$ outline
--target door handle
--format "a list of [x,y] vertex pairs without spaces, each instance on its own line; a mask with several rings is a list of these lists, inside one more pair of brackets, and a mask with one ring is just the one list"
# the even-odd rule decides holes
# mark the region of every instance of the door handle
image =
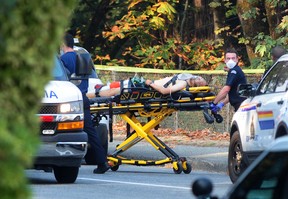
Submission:
[[261,107],[262,105],[261,101],[260,103],[257,103],[256,107]]
[[282,99],[278,101],[277,102],[278,105],[282,105],[284,102],[284,100]]

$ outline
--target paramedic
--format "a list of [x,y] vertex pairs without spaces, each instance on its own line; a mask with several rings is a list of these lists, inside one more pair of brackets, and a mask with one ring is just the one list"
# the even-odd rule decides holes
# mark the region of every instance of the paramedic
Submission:
[[237,52],[233,49],[228,49],[226,50],[224,60],[225,58],[225,64],[224,69],[227,73],[228,72],[225,86],[222,88],[214,100],[213,103],[211,103],[210,107],[213,112],[217,112],[221,110],[225,104],[229,103],[233,106],[235,111],[237,111],[240,106],[240,104],[247,98],[241,97],[240,97],[237,91],[239,83],[240,84],[245,84],[247,83],[246,78],[243,72],[239,66],[238,65],[238,57]]
[[[105,173],[110,167],[108,166],[105,151],[101,144],[100,139],[98,135],[93,126],[90,113],[90,104],[89,100],[86,95],[88,88],[88,79],[83,79],[78,86],[82,93],[83,98],[84,114],[84,130],[88,136],[88,143],[89,143],[87,152],[85,156],[86,163],[99,165],[93,172],[99,174]],[[73,49],[74,43],[74,39],[72,35],[66,34],[64,37],[64,43],[62,49],[64,53],[61,57],[61,59],[64,65],[69,71],[71,75],[75,74],[76,66],[76,53]]]

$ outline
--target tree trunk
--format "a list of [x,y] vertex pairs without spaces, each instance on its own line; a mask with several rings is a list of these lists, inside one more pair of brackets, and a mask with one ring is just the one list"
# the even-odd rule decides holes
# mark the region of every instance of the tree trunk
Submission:
[[[216,7],[212,9],[213,14],[213,18],[214,30],[215,35],[214,39],[221,39],[228,40],[226,39],[225,39],[227,34],[225,33],[228,31],[224,30],[220,30],[222,29],[226,26],[228,25],[225,23],[226,19],[225,14],[225,7],[222,0],[215,0],[215,2],[217,2],[221,4],[221,6]],[[226,48],[228,47],[226,42],[225,42],[223,47]]]
[[105,41],[101,34],[96,34],[99,33],[99,30],[104,30],[104,22],[106,18],[106,15],[110,8],[109,7],[110,1],[104,0],[102,0],[97,6],[96,8],[91,8],[92,11],[93,9],[93,13],[90,21],[91,22],[87,21],[87,30],[83,36],[83,47],[87,49],[89,52],[93,52],[96,46],[104,46]]
[[285,8],[283,7],[281,8],[278,4],[276,7],[269,1],[265,1],[265,6],[267,18],[267,21],[269,25],[269,30],[270,36],[274,39],[276,39],[280,37],[280,36],[284,36],[284,33],[277,33],[276,30],[277,27],[281,22],[282,17],[285,15]]
[[[183,13],[183,17],[181,21],[180,30],[179,32],[181,41],[182,43],[184,40],[184,28],[187,16],[187,12],[189,0],[185,0],[184,10]],[[182,64],[183,60],[180,56],[178,62],[180,63],[178,64],[179,68],[177,69],[181,70],[182,68]]]
[[200,0],[194,0],[193,21],[192,19],[193,27],[192,34],[194,35],[195,39],[212,39],[214,38],[213,25],[213,16],[211,12],[209,11],[211,10],[208,4],[209,3],[208,1]]
[[[253,42],[253,38],[262,31],[264,34],[268,34],[268,26],[267,22],[264,22],[263,19],[265,14],[265,10],[263,10],[264,6],[264,2],[262,1],[253,1],[252,3],[246,0],[237,0],[237,13],[239,17],[241,24],[243,32],[244,38],[249,41],[246,45],[246,48],[248,56],[250,61],[256,57],[256,54],[254,53],[255,47],[255,43]],[[258,14],[249,17],[245,17],[244,14],[248,15],[247,14],[247,13],[255,10],[256,8],[258,12]]]

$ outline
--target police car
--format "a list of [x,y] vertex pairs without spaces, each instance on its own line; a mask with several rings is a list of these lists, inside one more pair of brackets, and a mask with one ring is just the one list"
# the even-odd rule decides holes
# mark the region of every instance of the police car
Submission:
[[258,85],[247,84],[239,86],[239,94],[243,96],[247,97],[233,117],[230,130],[230,143],[228,157],[228,169],[230,178],[233,183],[240,175],[256,158],[264,150],[277,138],[288,134],[288,54],[285,54],[275,63],[259,83]]
[[[220,198],[227,199],[265,199],[284,199],[288,198],[288,193],[287,189],[288,185],[288,136],[283,136],[280,138],[275,140],[272,145],[261,154],[243,173],[233,185],[229,188],[227,193]],[[204,178],[198,178],[192,185],[192,190],[194,195],[198,198],[212,198],[217,199],[217,196],[211,196],[213,185],[210,179]]]

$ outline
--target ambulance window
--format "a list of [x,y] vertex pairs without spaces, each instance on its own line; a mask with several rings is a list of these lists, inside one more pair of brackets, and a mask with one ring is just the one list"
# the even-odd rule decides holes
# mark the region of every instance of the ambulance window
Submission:
[[55,58],[54,60],[54,64],[53,73],[54,80],[57,80],[68,81],[68,78],[64,70],[64,67],[63,67],[61,62],[59,58]]

